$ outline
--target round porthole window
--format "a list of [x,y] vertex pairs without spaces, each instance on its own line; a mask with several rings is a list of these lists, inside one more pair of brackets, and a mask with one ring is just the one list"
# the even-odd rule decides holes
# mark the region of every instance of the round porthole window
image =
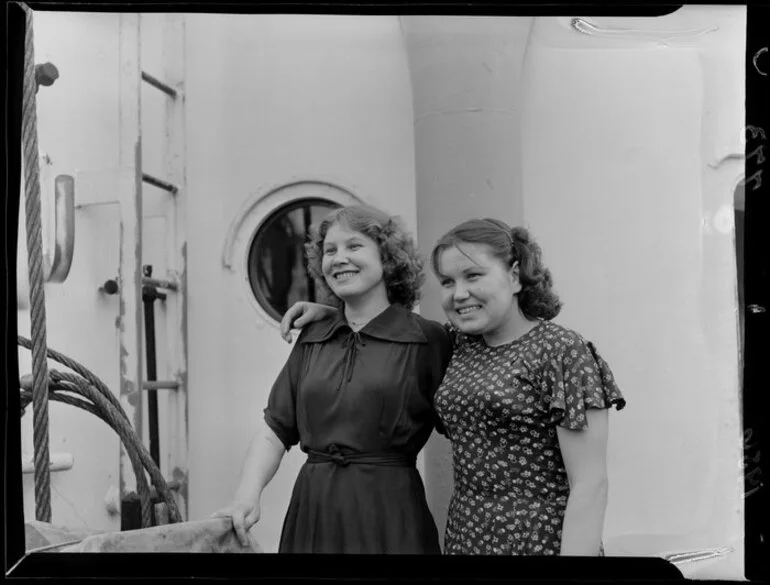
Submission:
[[278,321],[293,303],[304,300],[316,301],[315,283],[308,273],[304,249],[311,225],[315,224],[341,204],[321,198],[303,198],[284,205],[278,208],[265,218],[255,233],[249,248],[247,261],[248,279],[254,296],[264,310]]

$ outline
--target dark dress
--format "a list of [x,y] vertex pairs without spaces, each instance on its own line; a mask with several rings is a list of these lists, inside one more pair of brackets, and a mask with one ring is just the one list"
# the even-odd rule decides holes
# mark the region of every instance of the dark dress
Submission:
[[435,406],[453,450],[454,489],[450,504],[444,543],[444,554],[560,555],[562,527],[569,491],[568,478],[559,447],[556,426],[577,430],[587,428],[586,409],[623,408],[625,404],[608,365],[598,354],[594,346],[576,333],[551,322],[542,321],[533,329],[513,342],[495,347],[487,346],[481,337],[457,336],[453,358],[435,398]]
[[272,389],[264,419],[288,449],[298,443],[310,456],[299,472],[284,522],[279,549],[281,553],[440,553],[438,530],[427,505],[423,483],[414,462],[438,421],[431,403],[451,356],[451,340],[443,326],[423,318],[394,303],[357,332],[351,331],[341,311],[333,318],[313,323],[303,330]]

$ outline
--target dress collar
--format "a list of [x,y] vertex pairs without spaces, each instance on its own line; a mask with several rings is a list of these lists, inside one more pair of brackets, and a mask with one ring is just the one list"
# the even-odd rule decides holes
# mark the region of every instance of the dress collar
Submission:
[[[426,337],[412,312],[399,304],[392,304],[367,323],[358,333],[385,341],[405,343],[427,343]],[[300,341],[302,343],[319,343],[332,338],[342,328],[350,330],[342,309],[339,309],[334,316],[314,323],[306,328],[306,333]]]

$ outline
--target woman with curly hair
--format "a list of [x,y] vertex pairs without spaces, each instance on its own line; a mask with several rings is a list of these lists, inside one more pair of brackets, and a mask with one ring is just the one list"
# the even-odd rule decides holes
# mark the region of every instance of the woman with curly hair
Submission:
[[[619,409],[626,405],[607,363],[600,357],[594,345],[575,332],[550,321],[559,314],[561,303],[552,289],[551,273],[542,263],[541,250],[525,228],[512,228],[497,219],[474,219],[454,227],[437,242],[430,259],[442,288],[441,304],[449,320],[453,339],[453,357],[433,401],[441,423],[436,427],[452,442],[454,487],[450,503],[444,543],[444,554],[548,555],[603,555],[601,540],[607,496],[607,410],[614,405]],[[296,326],[324,316],[326,309],[302,303],[289,310],[282,325],[285,334],[296,317],[302,315]]]
[[298,474],[282,529],[279,553],[440,553],[438,532],[426,500],[423,483],[414,463],[437,422],[432,402],[451,355],[451,340],[442,325],[426,320],[411,311],[418,298],[424,276],[413,240],[391,216],[371,207],[354,206],[337,209],[319,223],[306,247],[308,268],[335,307],[331,318],[311,324],[302,331],[270,394],[261,427],[250,448],[233,504],[216,515],[232,517],[236,533],[244,546],[248,545],[247,531],[259,520],[261,493],[276,472],[285,452],[297,443],[309,457]]

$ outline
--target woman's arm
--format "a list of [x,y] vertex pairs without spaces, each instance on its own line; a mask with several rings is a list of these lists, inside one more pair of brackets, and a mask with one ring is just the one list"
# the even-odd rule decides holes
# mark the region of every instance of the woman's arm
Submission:
[[606,457],[608,429],[608,411],[604,409],[587,409],[586,414],[588,428],[581,430],[570,430],[557,426],[557,434],[570,485],[570,492],[563,522],[561,548],[561,555],[574,556],[595,556],[600,554],[608,488]]
[[241,474],[241,478],[234,499],[230,506],[215,513],[214,516],[224,516],[232,518],[234,529],[243,547],[249,546],[248,531],[260,519],[260,505],[261,495],[264,489],[274,476],[286,451],[285,447],[273,430],[262,420],[249,447]]
[[284,315],[281,321],[280,328],[280,332],[283,339],[289,343],[292,343],[291,329],[295,328],[299,329],[315,321],[322,320],[331,316],[337,311],[336,307],[304,301],[300,301],[293,304]]

